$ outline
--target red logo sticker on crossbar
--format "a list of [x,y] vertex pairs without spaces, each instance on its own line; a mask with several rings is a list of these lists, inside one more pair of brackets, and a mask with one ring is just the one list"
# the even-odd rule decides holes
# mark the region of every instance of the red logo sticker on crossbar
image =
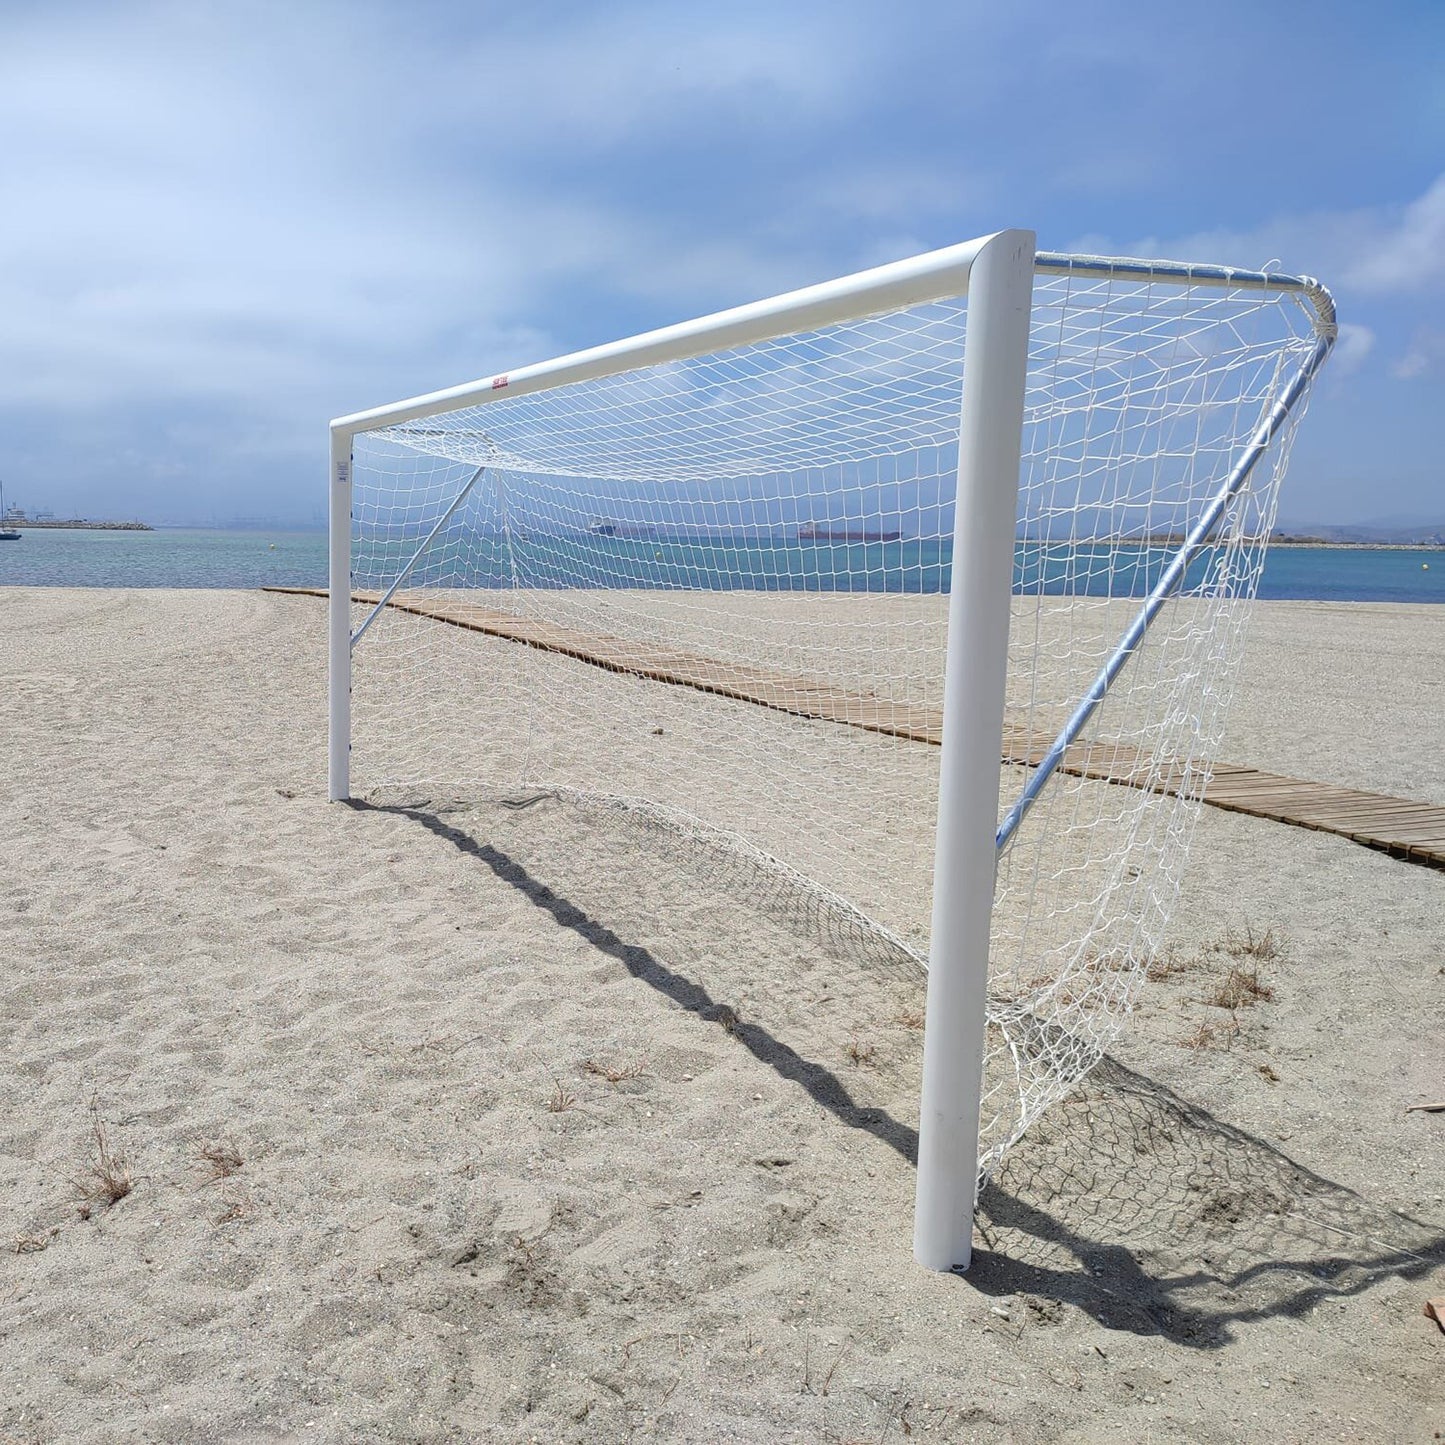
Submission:
[[491,384],[493,390],[505,388],[508,385],[509,377],[506,373],[493,378]]

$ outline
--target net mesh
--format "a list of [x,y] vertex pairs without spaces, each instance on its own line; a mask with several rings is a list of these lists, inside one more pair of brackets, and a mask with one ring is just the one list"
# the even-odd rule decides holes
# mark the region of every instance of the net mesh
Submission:
[[[622,810],[746,854],[923,963],[927,955],[966,300],[925,304],[739,349],[491,402],[355,437],[352,586],[372,600],[411,568],[354,653],[353,758],[358,791],[550,791],[583,805]],[[1297,293],[1132,279],[1039,276],[1034,292],[1000,796],[1009,809],[1154,584],[1314,345],[1313,314]],[[1249,599],[1254,596],[1293,424],[1285,428],[998,859],[980,1159],[985,1176],[1013,1140],[1097,1061],[1137,998],[1176,896],[1201,791],[1217,749]],[[354,629],[373,609],[356,602]]]

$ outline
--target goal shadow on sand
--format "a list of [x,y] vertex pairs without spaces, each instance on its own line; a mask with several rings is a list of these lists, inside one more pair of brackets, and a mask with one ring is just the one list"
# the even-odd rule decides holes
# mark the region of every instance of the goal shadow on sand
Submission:
[[[446,820],[441,811],[425,805],[375,804],[353,799],[347,805],[359,811],[376,811],[410,819],[476,861],[602,953],[620,962],[629,974],[703,1020],[720,1025],[759,1062],[804,1090],[812,1100],[849,1127],[871,1133],[910,1162],[917,1160],[917,1131],[893,1118],[886,1110],[860,1103],[835,1072],[799,1053],[751,1015],[743,1019],[704,985],[667,964],[643,945],[627,942],[609,926],[543,882],[518,859]],[[863,926],[820,905],[809,911],[819,939],[828,939],[834,948],[860,961],[866,958],[907,957],[892,945],[884,945]],[[759,870],[758,889],[746,899],[760,908],[781,906],[782,881]],[[752,873],[749,864],[736,865]]]
[[[1238,1328],[1268,1317],[1297,1318],[1386,1282],[1418,1280],[1445,1263],[1445,1230],[1373,1204],[1360,1194],[1314,1173],[1266,1143],[1107,1056],[1071,1094],[1051,1107],[1009,1153],[978,1201],[978,1244],[966,1282],[990,1296],[1024,1295],[1046,1321],[1051,1300],[1079,1307],[1103,1326],[1203,1349],[1224,1347]],[[407,818],[477,862],[640,980],[704,1020],[724,1023],[740,1045],[848,1127],[867,1131],[915,1165],[918,1131],[886,1110],[861,1104],[835,1072],[776,1036],[754,1012],[736,1020],[707,987],[616,931],[543,881],[509,853],[446,820],[451,808],[424,802],[372,803],[353,800],[350,807]],[[828,952],[834,963],[867,970],[914,967],[907,954],[790,880],[705,841],[683,852],[699,882],[784,923]]]

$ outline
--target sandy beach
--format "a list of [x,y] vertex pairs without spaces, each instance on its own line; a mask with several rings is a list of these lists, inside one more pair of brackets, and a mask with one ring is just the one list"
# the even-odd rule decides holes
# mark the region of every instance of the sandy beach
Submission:
[[[545,796],[522,808],[480,793],[325,803],[325,608],[320,600],[247,592],[0,589],[0,1105],[0,1441],[788,1441],[1426,1441],[1445,1428],[1445,1336],[1422,1307],[1445,1292],[1445,1114],[1405,1110],[1445,1099],[1445,876],[1326,835],[1205,808],[1157,982],[1107,1063],[1017,1145],[982,1201],[974,1266],[965,1278],[924,1273],[910,1255],[923,983],[917,973],[728,854],[664,847],[650,828]],[[1428,606],[1265,603],[1253,621],[1223,756],[1280,773],[1445,805],[1445,614]],[[1260,991],[1233,1010],[1209,1001],[1236,965],[1257,969]],[[873,883],[881,897],[907,892],[881,859]]]

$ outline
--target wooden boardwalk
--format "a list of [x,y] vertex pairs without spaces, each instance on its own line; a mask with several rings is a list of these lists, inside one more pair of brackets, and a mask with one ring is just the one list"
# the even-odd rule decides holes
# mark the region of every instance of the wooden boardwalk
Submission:
[[[941,742],[942,710],[915,704],[900,704],[746,664],[733,664],[652,644],[584,632],[435,595],[399,592],[388,605],[398,610],[574,658],[589,665],[727,697],[806,718],[822,720],[933,745]],[[1211,806],[1339,835],[1410,862],[1445,869],[1445,808],[1358,790],[1329,786],[1228,763],[1215,763],[1201,796]],[[1125,744],[1079,743],[1066,750],[1059,769],[1068,774],[1171,793],[1197,786],[1197,778],[1155,768],[1141,752]],[[1006,725],[1003,752],[1004,761],[1036,767],[1053,741]],[[266,591],[325,598],[327,589],[270,586]],[[352,600],[375,605],[381,594],[356,591]]]

